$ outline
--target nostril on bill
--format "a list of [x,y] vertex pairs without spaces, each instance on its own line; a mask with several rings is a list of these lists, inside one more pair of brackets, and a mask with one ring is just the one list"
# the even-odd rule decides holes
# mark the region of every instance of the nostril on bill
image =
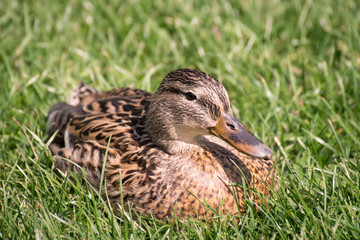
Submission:
[[236,130],[235,126],[234,125],[230,123],[226,123],[227,127],[228,127],[232,130]]

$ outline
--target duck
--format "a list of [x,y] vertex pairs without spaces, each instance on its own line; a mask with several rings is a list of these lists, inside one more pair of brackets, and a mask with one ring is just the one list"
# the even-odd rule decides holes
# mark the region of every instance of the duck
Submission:
[[122,205],[141,216],[166,221],[175,217],[182,219],[193,218],[205,219],[220,213],[226,215],[239,215],[246,211],[247,188],[253,188],[259,193],[252,197],[255,203],[264,204],[259,195],[270,196],[278,185],[276,168],[271,149],[251,133],[249,129],[234,116],[226,89],[216,78],[206,73],[192,69],[180,69],[169,72],[154,93],[132,88],[118,88],[107,91],[98,91],[82,82],[72,93],[67,103],[61,101],[50,108],[47,125],[47,135],[53,139],[49,147],[52,156],[54,168],[66,174],[72,173],[79,174],[98,191],[109,200],[115,215],[121,216]]

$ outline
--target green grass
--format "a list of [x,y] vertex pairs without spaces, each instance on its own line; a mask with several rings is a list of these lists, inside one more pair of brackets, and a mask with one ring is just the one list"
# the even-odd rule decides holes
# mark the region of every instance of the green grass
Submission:
[[[0,2],[0,239],[101,239],[117,238],[130,239],[179,239],[266,239],[270,238],[283,239],[360,239],[360,13],[360,2],[356,0],[251,0],[238,2],[225,0],[201,1],[95,1],[30,1],[11,0]],[[125,217],[115,218],[107,204],[90,189],[84,189],[79,181],[73,182],[51,170],[52,161],[45,140],[47,112],[52,104],[66,100],[70,92],[81,80],[103,90],[115,87],[130,86],[153,91],[165,75],[172,70],[185,67],[198,69],[214,75],[227,87],[236,116],[273,149],[279,170],[280,188],[257,213],[249,200],[248,210],[239,223],[219,217],[208,224],[192,220],[162,224],[153,220],[133,222]]]

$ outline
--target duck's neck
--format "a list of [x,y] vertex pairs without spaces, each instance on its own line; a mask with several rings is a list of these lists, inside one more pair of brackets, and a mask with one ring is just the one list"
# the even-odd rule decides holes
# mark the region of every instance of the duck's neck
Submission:
[[200,138],[198,139],[183,138],[183,136],[179,136],[178,133],[173,125],[163,122],[167,120],[163,120],[163,121],[147,123],[146,126],[148,133],[152,140],[156,145],[160,147],[166,152],[172,155],[180,155],[184,156],[193,154],[200,151],[202,147],[199,145]]
[[166,140],[168,141],[159,142],[158,140],[158,145],[160,142],[160,146],[168,153],[172,155],[190,156],[193,155],[198,152],[201,151],[202,147],[201,148],[198,144],[194,144],[181,141],[177,140]]

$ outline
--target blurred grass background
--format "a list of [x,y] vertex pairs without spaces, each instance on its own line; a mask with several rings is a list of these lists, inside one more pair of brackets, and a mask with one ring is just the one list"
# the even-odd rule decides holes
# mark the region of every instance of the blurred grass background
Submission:
[[[146,1],[134,0],[122,1],[108,0],[30,1],[11,0],[0,1],[0,239],[91,239],[95,238],[150,239],[244,239],[274,238],[323,239],[360,239],[360,28],[360,2],[356,0],[258,0],[236,1],[225,0],[199,1]],[[124,218],[118,219],[109,211],[108,204],[80,186],[80,182],[72,182],[51,170],[51,159],[48,153],[45,132],[48,108],[54,103],[66,100],[71,90],[82,80],[91,85],[104,90],[116,87],[132,86],[153,92],[166,74],[176,68],[194,68],[211,74],[221,81],[227,88],[236,116],[274,150],[280,177],[280,189],[257,213],[250,202],[247,212],[238,223],[219,217],[209,224],[192,220],[162,224],[155,221],[134,221]]]

